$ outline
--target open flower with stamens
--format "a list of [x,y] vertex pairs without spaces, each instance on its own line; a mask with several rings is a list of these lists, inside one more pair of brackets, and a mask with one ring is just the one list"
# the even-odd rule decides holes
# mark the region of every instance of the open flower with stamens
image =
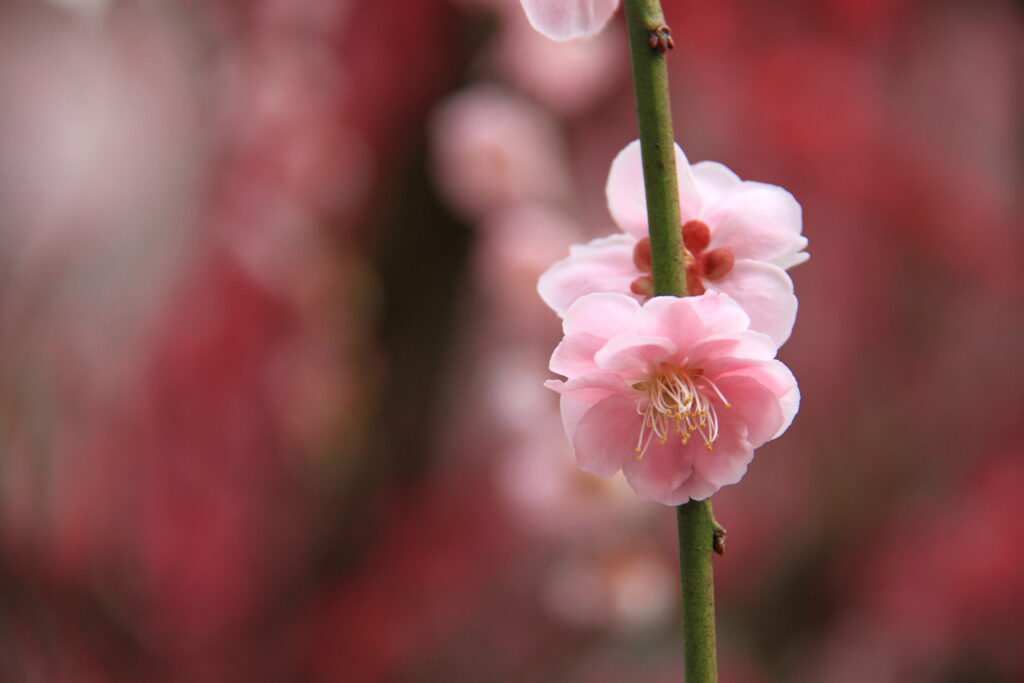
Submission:
[[560,393],[563,424],[582,470],[608,477],[621,470],[640,497],[670,505],[707,498],[724,485],[739,482],[753,456],[754,449],[785,432],[799,407],[799,391],[794,377],[775,357],[776,346],[768,336],[750,330],[750,319],[738,304],[721,293],[710,292],[694,297],[655,297],[642,304],[623,293],[586,294],[570,306],[563,319],[564,339],[554,351],[549,368],[568,379],[546,381],[548,387]]
[[530,23],[539,32],[552,39],[561,41],[591,37],[599,32],[609,20],[618,6],[620,0],[520,0]]
[[[730,295],[750,316],[752,329],[769,335],[778,346],[788,339],[795,320],[797,305],[792,283],[785,270],[808,259],[806,238],[802,236],[801,208],[791,194],[778,186],[742,180],[721,163],[706,161],[690,165],[681,149],[676,146],[681,218],[682,252],[679,257],[686,269],[689,295],[715,290]],[[654,294],[639,140],[624,148],[613,162],[605,191],[612,217],[624,233],[572,246],[569,257],[554,264],[541,278],[538,287],[541,297],[561,316],[578,297],[595,292],[623,292],[643,302]]]

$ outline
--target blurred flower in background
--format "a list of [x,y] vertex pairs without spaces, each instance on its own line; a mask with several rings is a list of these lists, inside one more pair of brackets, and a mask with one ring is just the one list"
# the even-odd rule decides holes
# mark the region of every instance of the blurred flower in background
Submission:
[[[560,325],[535,291],[538,276],[573,245],[614,231],[603,192],[610,161],[636,134],[621,16],[588,41],[552,42],[529,27],[519,0],[107,2],[6,3],[0,16],[0,681],[573,681],[679,680],[674,522],[670,510],[638,500],[621,479],[602,480],[578,471],[561,430],[556,397],[541,386]],[[676,41],[670,65],[677,137],[692,160],[718,159],[739,175],[786,187],[800,198],[815,258],[791,273],[801,294],[800,320],[779,357],[801,378],[803,409],[784,439],[762,448],[743,483],[715,495],[716,514],[729,531],[728,555],[716,560],[722,681],[1016,681],[1024,677],[1016,650],[1024,634],[1024,566],[1019,549],[1024,396],[1018,339],[1024,334],[1020,188],[1019,7],[1009,2],[668,2],[664,7]]]

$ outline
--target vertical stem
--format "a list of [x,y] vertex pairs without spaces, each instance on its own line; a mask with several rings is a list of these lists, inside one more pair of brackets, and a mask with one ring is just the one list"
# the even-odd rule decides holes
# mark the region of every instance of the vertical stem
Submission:
[[[687,296],[688,292],[682,258],[679,201],[665,50],[651,46],[651,42],[671,35],[665,24],[659,0],[623,0],[631,52],[643,165],[655,293],[659,295]],[[712,552],[716,527],[709,500],[689,502],[677,508],[680,553],[685,674],[687,683],[715,683],[717,676]]]
[[717,679],[716,643],[712,551],[716,524],[713,517],[710,500],[688,502],[677,507],[682,593],[682,617],[684,633],[684,660],[687,683],[714,683]]
[[633,78],[636,98],[651,246],[655,294],[682,296],[688,295],[682,260],[681,225],[676,164],[669,93],[666,53],[650,46],[650,36],[665,24],[659,0],[625,0],[624,6],[632,58]]

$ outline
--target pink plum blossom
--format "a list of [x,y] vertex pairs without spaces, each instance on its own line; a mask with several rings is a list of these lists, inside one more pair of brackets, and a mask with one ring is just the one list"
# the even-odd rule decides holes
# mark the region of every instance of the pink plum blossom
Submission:
[[[692,296],[709,290],[727,293],[751,316],[751,329],[768,334],[778,346],[790,336],[797,309],[792,283],[785,270],[808,259],[802,228],[801,208],[791,194],[778,186],[742,180],[721,163],[705,161],[691,166],[682,150],[676,146],[683,246],[689,292]],[[612,164],[605,191],[611,215],[624,233],[573,246],[568,258],[554,264],[539,280],[539,295],[561,316],[578,297],[595,292],[623,292],[643,301],[653,295],[647,219],[639,141],[635,141],[620,152]]]
[[520,0],[532,26],[549,38],[560,41],[590,37],[598,33],[608,21],[619,4],[619,0]]
[[754,449],[785,432],[799,407],[799,391],[793,375],[775,358],[776,348],[770,337],[750,330],[750,318],[737,303],[721,293],[709,292],[697,297],[654,297],[643,304],[621,293],[595,293],[580,298],[568,308],[563,321],[564,338],[551,356],[550,369],[568,379],[546,381],[548,387],[560,393],[563,424],[582,470],[607,478],[622,469],[630,485],[643,498],[669,505],[705,499],[722,486],[739,482],[753,456]]
[[550,114],[527,99],[494,85],[481,85],[461,90],[437,107],[431,125],[431,135],[434,152],[435,175],[441,192],[451,205],[470,219],[476,220],[493,211],[508,209],[525,202],[558,203],[566,196],[570,185],[563,159],[563,142],[555,122]]

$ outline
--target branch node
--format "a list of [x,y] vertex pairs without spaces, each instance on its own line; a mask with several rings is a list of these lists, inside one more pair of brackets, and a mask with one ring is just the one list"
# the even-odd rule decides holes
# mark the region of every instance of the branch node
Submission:
[[674,42],[670,27],[662,23],[648,33],[648,43],[651,48],[663,54],[669,50],[674,49]]
[[719,555],[724,555],[725,551],[725,545],[727,533],[725,529],[716,523],[715,525],[712,542],[712,547],[715,553]]

